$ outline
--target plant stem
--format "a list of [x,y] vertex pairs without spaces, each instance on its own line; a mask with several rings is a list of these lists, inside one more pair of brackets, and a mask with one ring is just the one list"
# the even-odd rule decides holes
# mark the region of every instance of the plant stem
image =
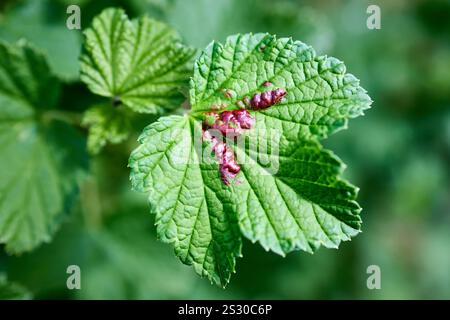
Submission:
[[67,111],[55,110],[51,110],[44,112],[42,115],[42,120],[47,123],[53,120],[57,120],[61,121],[77,126],[81,126],[82,118],[82,114],[80,113]]

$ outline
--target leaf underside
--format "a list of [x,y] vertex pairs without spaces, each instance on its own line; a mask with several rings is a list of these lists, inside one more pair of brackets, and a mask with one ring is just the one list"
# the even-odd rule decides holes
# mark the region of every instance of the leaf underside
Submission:
[[41,243],[49,241],[72,202],[77,191],[77,180],[86,168],[86,159],[84,141],[71,127],[63,123],[44,120],[45,114],[55,108],[58,98],[59,82],[51,74],[43,56],[25,43],[10,45],[0,43],[0,213],[0,243],[4,243],[8,252],[19,253],[33,249]]
[[[155,213],[158,234],[161,240],[174,244],[176,254],[182,262],[193,266],[197,273],[222,286],[226,285],[235,269],[235,258],[241,255],[242,235],[254,242],[259,242],[265,249],[284,255],[298,249],[313,253],[321,245],[330,248],[337,248],[341,241],[346,241],[359,232],[361,227],[360,208],[356,201],[357,188],[340,177],[345,165],[331,152],[321,147],[319,139],[346,127],[348,119],[361,115],[371,105],[371,100],[354,76],[346,72],[344,64],[335,58],[317,55],[312,48],[300,42],[265,34],[246,34],[229,37],[224,45],[214,42],[209,45],[195,63],[190,93],[191,111],[188,115],[164,117],[146,128],[139,139],[140,145],[130,156],[131,180],[134,189],[148,193],[151,211]],[[263,110],[249,112],[256,120],[256,125],[243,133],[246,144],[233,146],[236,158],[247,160],[240,163],[241,170],[232,186],[227,186],[221,181],[217,161],[207,161],[208,142],[200,142],[202,134],[202,115],[219,105],[228,110],[238,109],[239,102],[257,93],[268,91],[267,82],[273,88],[284,88],[288,93],[280,103]]]

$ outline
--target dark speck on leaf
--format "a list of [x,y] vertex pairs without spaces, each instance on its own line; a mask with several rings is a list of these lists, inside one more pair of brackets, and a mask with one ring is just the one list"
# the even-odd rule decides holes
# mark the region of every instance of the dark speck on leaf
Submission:
[[112,105],[115,107],[117,107],[121,105],[122,103],[121,99],[119,98],[121,97],[116,96],[114,97],[113,97],[112,101]]

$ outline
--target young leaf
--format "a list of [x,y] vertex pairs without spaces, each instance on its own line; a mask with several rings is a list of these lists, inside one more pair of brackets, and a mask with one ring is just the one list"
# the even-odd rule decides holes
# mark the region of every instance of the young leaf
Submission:
[[[266,249],[282,255],[297,249],[313,252],[321,245],[334,248],[360,231],[360,208],[356,201],[357,188],[339,177],[345,165],[332,153],[321,147],[317,140],[345,127],[348,119],[361,115],[371,105],[371,100],[354,76],[347,73],[344,64],[337,59],[316,55],[312,48],[300,42],[265,34],[247,34],[229,37],[224,45],[214,42],[208,46],[195,63],[190,94],[192,109],[188,115],[162,118],[145,129],[139,140],[141,144],[130,156],[131,178],[133,188],[148,193],[152,211],[156,213],[157,232],[163,241],[174,243],[176,253],[184,263],[193,264],[196,272],[223,286],[227,284],[235,265],[235,257],[240,255],[241,233],[254,242],[258,241]],[[203,140],[205,127],[212,127],[210,116],[222,111],[220,119],[225,119],[223,110],[236,110],[246,105],[255,123],[238,132],[245,141],[231,146],[240,167],[235,181],[228,186],[221,176],[218,161],[211,161],[211,142]],[[217,128],[223,128],[223,123],[216,119]],[[233,139],[227,139],[227,149],[233,143]]]
[[88,144],[87,143],[88,149],[92,154],[96,154],[109,142],[115,144],[124,141],[128,136],[131,130],[130,119],[126,109],[113,108],[107,105],[99,105],[90,108],[85,113],[82,121],[82,125],[89,127]]
[[86,167],[86,159],[84,141],[72,127],[64,123],[51,120],[51,114],[56,105],[58,97],[59,83],[55,77],[51,75],[47,63],[42,55],[26,44],[10,45],[0,44],[0,177],[0,243],[6,243],[6,250],[12,253],[19,253],[30,250],[42,243],[50,240],[62,218],[62,214],[68,210],[77,190],[77,179]]
[[110,9],[105,10],[93,20],[92,27],[84,31],[85,37],[84,51],[81,57],[81,78],[88,86],[91,91],[99,95],[112,98],[116,104],[122,104],[136,112],[153,113],[172,109],[178,106],[184,99],[179,89],[186,83],[190,74],[190,61],[195,53],[194,49],[183,46],[177,33],[171,28],[163,23],[144,17],[134,21],[130,21],[122,9]]

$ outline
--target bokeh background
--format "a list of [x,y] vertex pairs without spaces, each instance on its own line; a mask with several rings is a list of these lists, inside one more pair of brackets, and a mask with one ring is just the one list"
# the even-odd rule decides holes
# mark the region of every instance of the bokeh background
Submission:
[[[135,138],[145,125],[154,120],[151,116],[141,118],[135,124],[136,134],[126,143],[108,147],[91,161],[91,174],[82,186],[80,199],[51,243],[19,257],[8,256],[0,246],[0,270],[8,279],[30,291],[34,298],[91,299],[216,299],[264,298],[279,299],[450,299],[450,0],[325,1],[263,0],[131,0],[127,1],[77,0],[1,0],[0,5],[0,38],[9,41],[26,38],[47,53],[52,70],[65,80],[62,105],[69,110],[80,113],[96,102],[96,98],[78,80],[78,60],[82,39],[81,33],[65,28],[66,9],[69,4],[80,4],[83,28],[88,27],[92,18],[105,7],[121,6],[133,17],[146,14],[169,23],[181,33],[186,43],[201,49],[212,40],[224,40],[229,34],[251,32],[268,32],[301,40],[313,46],[319,54],[332,55],[344,61],[349,71],[357,76],[374,101],[373,108],[363,117],[351,121],[349,130],[338,132],[323,143],[338,154],[348,166],[344,175],[360,188],[359,201],[363,208],[363,232],[350,242],[342,243],[339,250],[321,249],[313,255],[302,252],[291,253],[285,258],[266,252],[258,245],[244,242],[243,258],[237,260],[237,271],[226,291],[211,285],[177,260],[171,247],[157,241],[145,195],[130,191],[127,163],[129,153],[136,145]],[[69,291],[66,287],[66,267],[72,264],[81,266],[82,290]],[[381,266],[382,290],[370,290],[366,288],[367,267],[373,264]],[[378,4],[381,9],[381,30],[369,30],[366,26],[368,4]]]

